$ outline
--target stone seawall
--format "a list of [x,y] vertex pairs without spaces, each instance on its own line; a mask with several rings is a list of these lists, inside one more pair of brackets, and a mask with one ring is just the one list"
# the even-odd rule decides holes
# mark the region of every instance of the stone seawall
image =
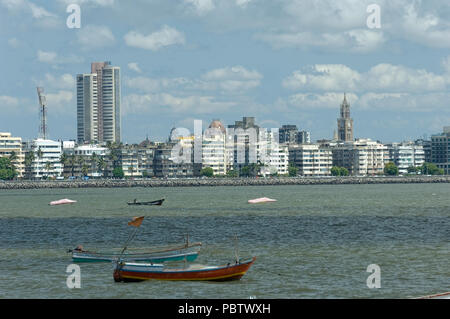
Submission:
[[62,181],[12,181],[4,182],[0,181],[0,189],[30,189],[53,188],[106,188],[129,187],[188,187],[211,186],[254,186],[277,185],[328,185],[351,184],[397,184],[420,183],[450,183],[450,176],[409,176],[407,177],[337,177],[315,178],[298,177],[292,178],[287,177],[263,178],[221,178],[177,179],[157,179],[135,180],[114,180]]

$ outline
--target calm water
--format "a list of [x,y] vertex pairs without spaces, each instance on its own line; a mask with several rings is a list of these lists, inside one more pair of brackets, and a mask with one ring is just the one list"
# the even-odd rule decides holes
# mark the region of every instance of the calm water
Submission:
[[[0,191],[0,298],[405,298],[450,291],[450,184],[412,184],[408,185],[345,185],[176,188],[80,189]],[[137,247],[182,243],[184,234],[189,233],[191,241],[201,241],[204,247],[195,263],[208,264],[222,264],[234,260],[233,235],[238,234],[240,257],[257,256],[257,261],[240,281],[219,283],[203,282],[176,282],[152,281],[126,284],[113,282],[111,263],[81,264],[81,289],[68,289],[66,285],[66,267],[73,262],[66,250],[80,244],[89,249],[103,249],[120,248],[132,230],[126,223],[133,217],[142,215],[146,217],[132,246]],[[370,263],[381,266],[381,289],[367,289],[366,281],[370,273],[365,271]],[[132,207],[125,203],[130,200],[154,200],[165,196],[166,200],[162,207]],[[247,204],[247,199],[263,197],[277,198],[279,202],[256,205]],[[49,207],[48,202],[62,198],[69,198],[79,201],[72,205]]]

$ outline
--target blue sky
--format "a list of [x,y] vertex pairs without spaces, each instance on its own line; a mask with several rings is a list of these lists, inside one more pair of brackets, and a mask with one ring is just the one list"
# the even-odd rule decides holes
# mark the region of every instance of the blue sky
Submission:
[[[356,137],[369,138],[386,142],[409,140],[441,132],[443,126],[450,125],[450,5],[448,1],[326,0],[182,0],[175,1],[151,0],[56,0],[52,1],[0,0],[0,60],[2,75],[0,82],[0,131],[7,131],[26,140],[37,137],[39,122],[36,86],[43,86],[47,95],[49,135],[53,139],[76,139],[75,74],[89,72],[92,61],[110,61],[122,70],[122,141],[130,143],[140,142],[148,135],[151,140],[165,140],[172,127],[186,127],[192,131],[194,119],[202,120],[205,127],[216,117],[226,125],[245,116],[254,116],[260,125],[268,128],[279,127],[284,124],[296,124],[301,130],[309,130],[313,140],[332,137],[344,91],[350,102]],[[66,26],[67,6],[74,3],[81,7],[81,29],[70,29]],[[372,29],[367,26],[367,7],[374,3],[380,6],[381,27]]]

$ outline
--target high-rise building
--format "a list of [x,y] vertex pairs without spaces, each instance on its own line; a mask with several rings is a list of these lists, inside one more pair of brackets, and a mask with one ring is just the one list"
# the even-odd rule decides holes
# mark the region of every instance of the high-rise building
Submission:
[[79,143],[112,142],[120,142],[121,138],[121,102],[120,67],[112,66],[110,62],[95,62],[91,64],[91,73],[77,75],[77,139]]
[[88,142],[92,142],[99,141],[98,132],[98,127],[99,123],[98,118],[98,95],[97,74],[78,74],[77,77],[77,139],[79,143]]
[[225,175],[227,172],[227,160],[226,137],[226,130],[222,123],[218,120],[213,120],[212,122],[203,134],[202,143],[202,167],[212,167],[214,175]]
[[450,174],[450,126],[448,126],[443,128],[443,133],[434,135],[431,138],[431,162],[435,164],[438,168],[443,169],[445,174]]
[[346,95],[344,93],[344,98],[342,104],[341,102],[340,111],[340,119],[339,117],[337,121],[338,131],[338,140],[346,142],[353,141],[353,120],[350,116],[350,104],[348,103],[346,99]]
[[257,164],[257,147],[260,135],[260,127],[255,124],[255,117],[243,117],[242,121],[235,121],[235,125],[228,125],[227,135],[227,149],[228,153],[227,155],[229,160],[233,161],[233,169],[238,171],[242,168],[251,164]]
[[297,143],[299,131],[296,125],[283,125],[279,130],[279,142],[282,143],[296,144]]

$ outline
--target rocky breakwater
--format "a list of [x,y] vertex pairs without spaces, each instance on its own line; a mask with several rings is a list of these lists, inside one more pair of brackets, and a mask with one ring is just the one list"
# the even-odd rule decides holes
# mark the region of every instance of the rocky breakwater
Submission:
[[328,185],[351,184],[397,184],[420,183],[450,183],[450,176],[416,176],[394,177],[352,177],[285,177],[251,178],[206,178],[162,179],[139,179],[114,180],[106,179],[81,181],[74,180],[68,181],[0,181],[0,189],[30,189],[53,188],[108,188],[131,187],[168,187],[233,186],[253,186],[276,185]]

